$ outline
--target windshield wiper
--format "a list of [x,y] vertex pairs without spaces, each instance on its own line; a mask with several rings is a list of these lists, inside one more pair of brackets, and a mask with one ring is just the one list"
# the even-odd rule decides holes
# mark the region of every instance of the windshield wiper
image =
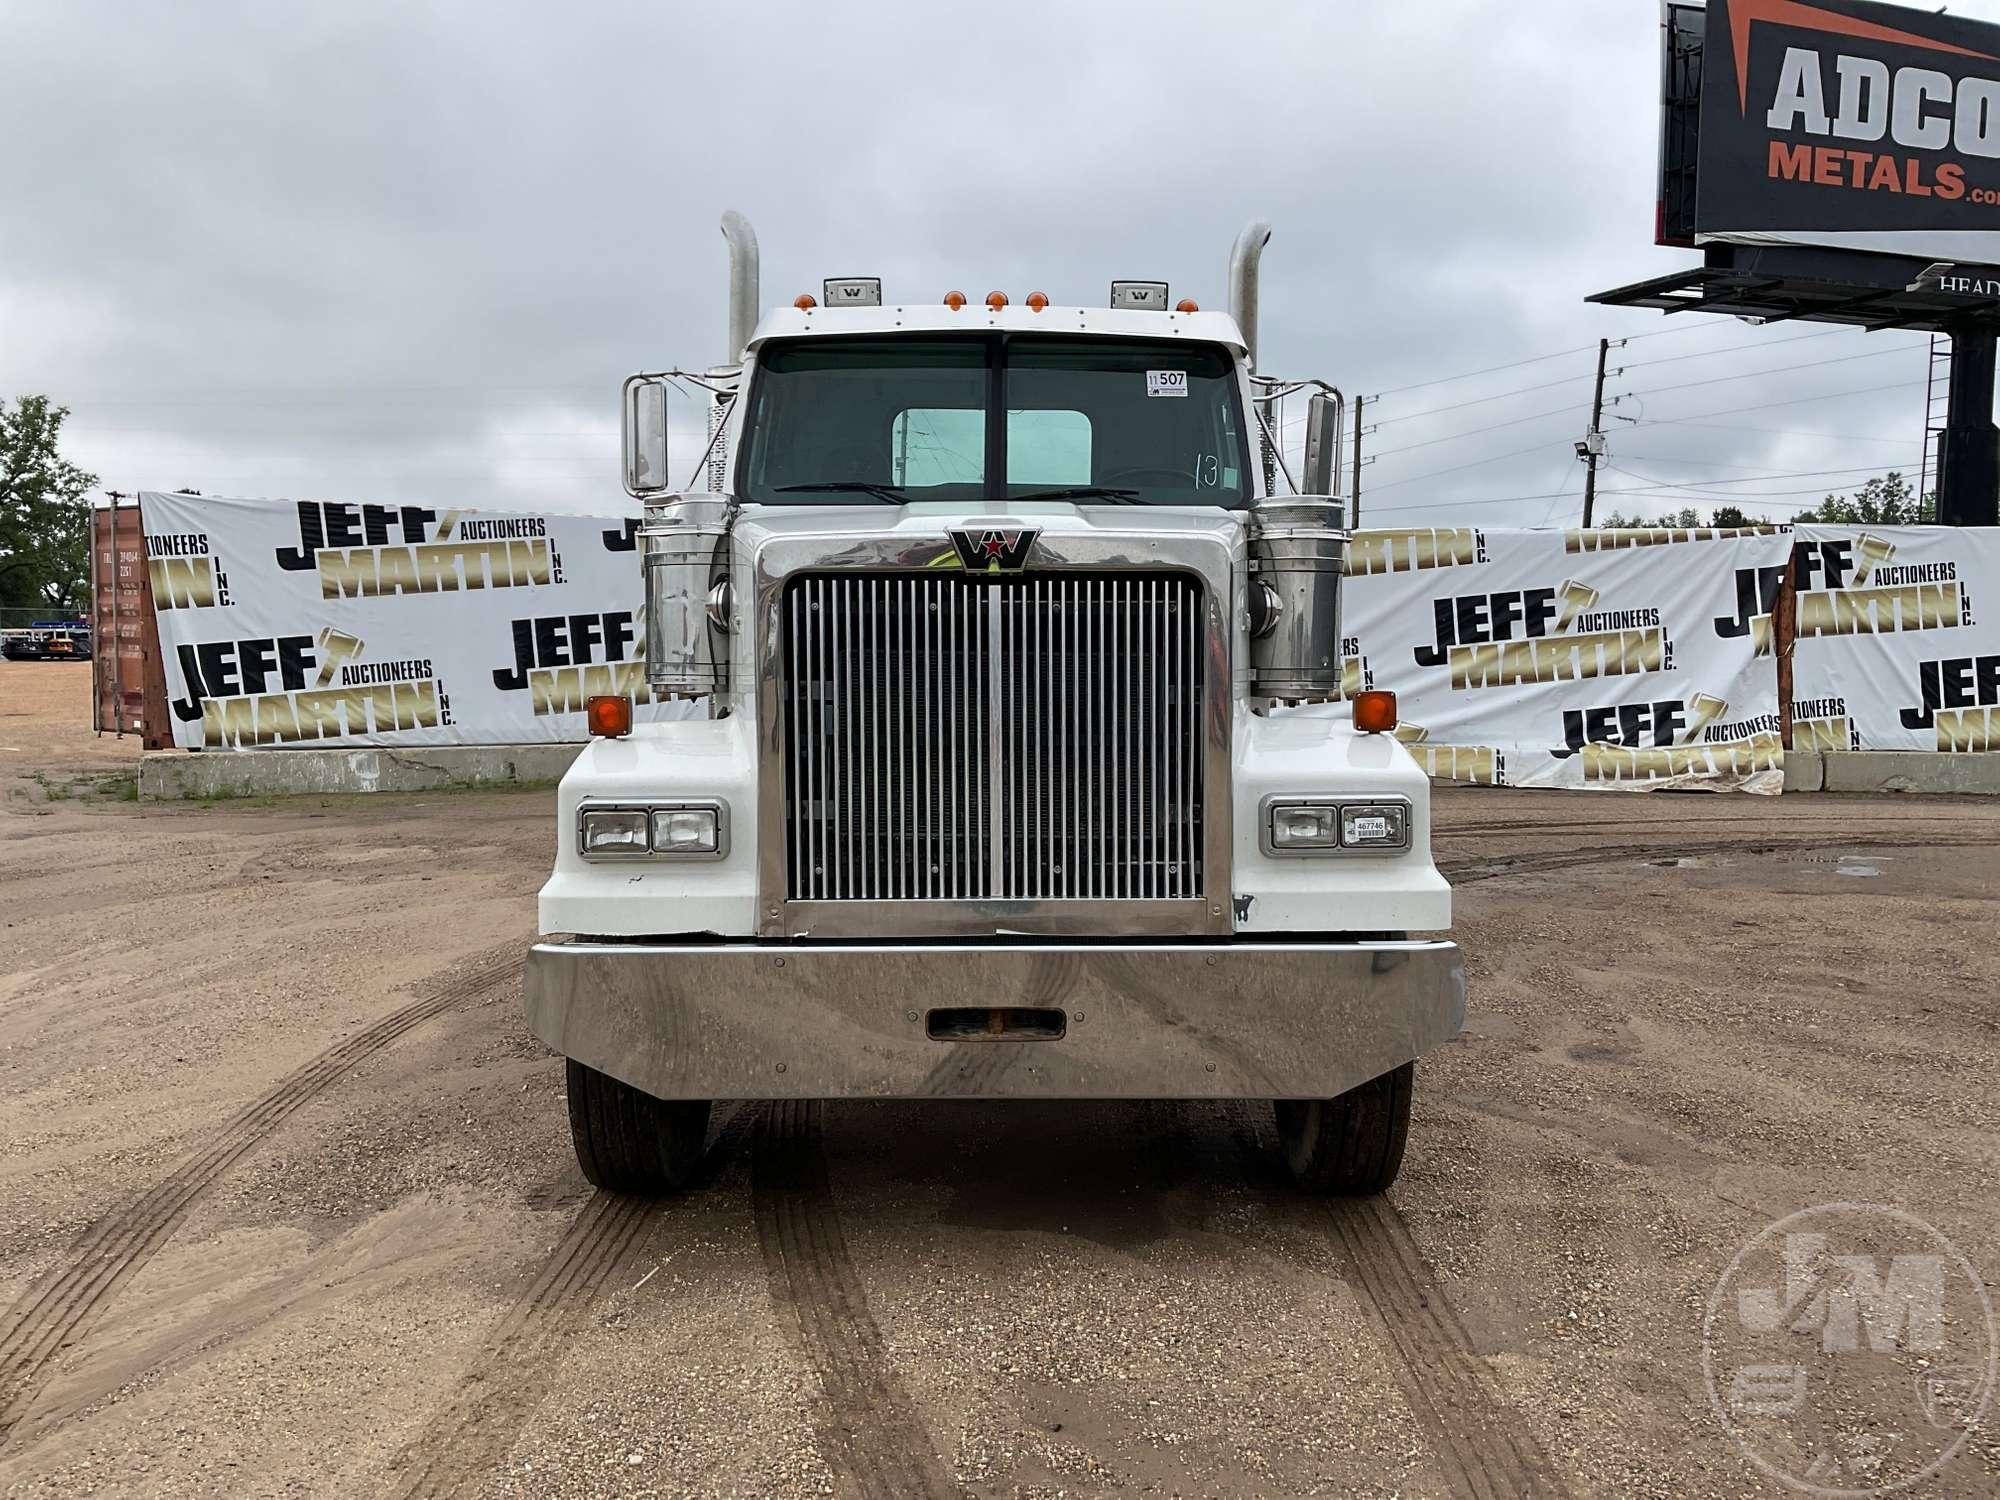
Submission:
[[1137,503],[1139,494],[1137,490],[1128,488],[1097,486],[1080,486],[1046,490],[1004,497],[1010,501],[1040,501],[1102,499],[1125,503]]
[[775,487],[774,493],[833,492],[846,492],[870,495],[890,504],[902,504],[910,498],[902,488],[893,485],[861,481],[847,482],[818,482],[790,484]]

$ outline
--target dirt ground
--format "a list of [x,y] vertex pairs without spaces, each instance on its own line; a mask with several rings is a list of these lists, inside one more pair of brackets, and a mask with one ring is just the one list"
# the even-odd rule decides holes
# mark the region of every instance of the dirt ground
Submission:
[[[0,1491],[13,1495],[1626,1495],[1785,1494],[1724,1433],[1704,1382],[1703,1312],[1735,1253],[1774,1220],[1817,1203],[1882,1202],[1936,1225],[1989,1281],[2000,1260],[2000,1036],[2000,807],[1968,801],[1441,792],[1438,821],[1473,987],[1469,1032],[1420,1067],[1409,1158],[1387,1199],[1353,1205],[1302,1200],[1280,1178],[1264,1106],[847,1104],[736,1109],[719,1133],[706,1186],[663,1205],[593,1194],[571,1159],[559,1064],[524,1031],[516,990],[553,826],[547,791],[158,806],[127,800],[133,746],[90,738],[85,668],[0,662]],[[2000,1473],[1991,1417],[1918,1494],[1993,1495]],[[1838,1415],[1856,1441],[1892,1444],[1906,1425],[1892,1381]]]

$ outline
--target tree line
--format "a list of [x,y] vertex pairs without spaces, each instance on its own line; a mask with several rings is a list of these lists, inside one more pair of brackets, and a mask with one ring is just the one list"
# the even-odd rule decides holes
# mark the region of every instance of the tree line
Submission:
[[[1839,525],[1901,525],[1934,524],[1936,516],[1936,492],[1919,496],[1900,470],[1872,478],[1849,495],[1828,493],[1819,503],[1777,519],[1788,522]],[[1732,528],[1774,524],[1774,518],[1748,512],[1734,504],[1723,504],[1704,514],[1693,505],[1656,517],[1625,516],[1615,511],[1594,524],[1604,527]]]
[[10,404],[0,399],[0,610],[75,614],[88,607],[90,504],[87,493],[98,480],[62,457],[59,448],[62,426],[70,412],[44,396],[29,395]]

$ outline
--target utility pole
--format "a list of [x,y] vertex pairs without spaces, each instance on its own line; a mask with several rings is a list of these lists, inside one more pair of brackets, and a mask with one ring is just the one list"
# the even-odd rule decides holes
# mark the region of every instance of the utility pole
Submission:
[[1592,410],[1589,428],[1583,443],[1579,445],[1579,455],[1587,465],[1582,518],[1582,526],[1587,529],[1592,526],[1597,469],[1603,446],[1601,422],[1606,366],[1609,344],[1608,338],[1600,338]]
[[1357,393],[1354,404],[1354,417],[1351,501],[1346,523],[1350,530],[1358,527],[1360,519],[1363,421],[1363,408],[1367,398]]

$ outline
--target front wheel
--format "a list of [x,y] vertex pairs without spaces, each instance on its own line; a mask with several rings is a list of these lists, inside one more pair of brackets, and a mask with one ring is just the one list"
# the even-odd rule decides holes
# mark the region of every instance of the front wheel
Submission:
[[608,1191],[658,1197],[682,1191],[693,1182],[704,1157],[711,1107],[710,1101],[663,1101],[571,1059],[566,1059],[568,1108],[576,1157],[588,1181]]
[[1353,1196],[1379,1194],[1398,1176],[1407,1141],[1415,1063],[1408,1063],[1330,1100],[1278,1100],[1274,1104],[1277,1133],[1291,1174],[1301,1188],[1314,1193]]

